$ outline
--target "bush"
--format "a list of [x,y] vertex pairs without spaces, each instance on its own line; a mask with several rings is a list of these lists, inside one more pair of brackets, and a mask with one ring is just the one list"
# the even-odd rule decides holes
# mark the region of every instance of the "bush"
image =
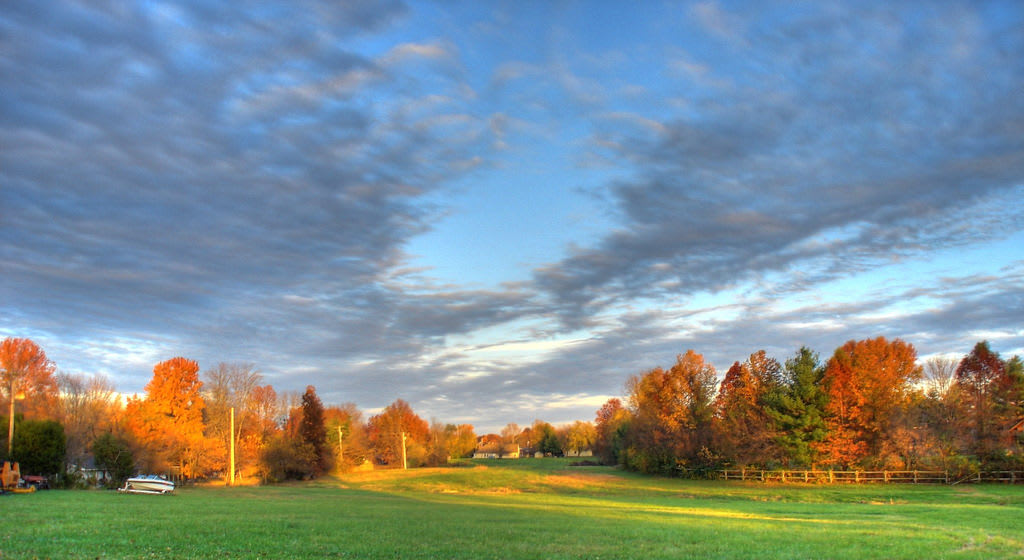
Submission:
[[291,479],[296,480],[309,479],[319,472],[319,460],[312,445],[282,436],[278,436],[268,442],[260,457],[260,475],[265,483],[279,482]]
[[16,428],[13,447],[13,458],[20,463],[20,468],[23,475],[29,474],[46,476],[51,478],[63,472],[63,464],[66,446],[66,439],[62,425],[52,420],[32,421],[22,421]]

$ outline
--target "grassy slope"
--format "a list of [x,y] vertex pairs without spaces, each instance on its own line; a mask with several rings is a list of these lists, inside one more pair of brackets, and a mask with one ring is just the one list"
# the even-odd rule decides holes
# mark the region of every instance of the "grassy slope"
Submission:
[[1,497],[0,558],[205,558],[373,557],[378,558],[635,558],[1003,558],[1024,555],[1024,486],[785,486],[670,480],[639,476],[603,468],[570,468],[558,460],[526,460],[515,462],[482,462],[475,468],[429,469],[356,474],[309,483],[271,487],[182,489],[174,496],[129,496],[108,492],[51,492]]

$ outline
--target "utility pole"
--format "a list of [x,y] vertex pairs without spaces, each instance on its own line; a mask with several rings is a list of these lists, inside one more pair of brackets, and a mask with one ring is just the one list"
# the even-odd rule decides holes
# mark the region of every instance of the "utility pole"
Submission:
[[338,432],[339,446],[339,458],[338,462],[340,467],[343,463],[344,459],[343,452],[343,437],[341,425],[339,424],[337,427]]
[[406,441],[406,434],[404,431],[401,433],[402,439],[402,456],[403,470],[407,469]]
[[230,451],[229,458],[229,485],[233,487],[235,480],[235,443],[234,420],[234,407],[230,407]]
[[13,461],[12,450],[14,427],[14,417],[15,407],[14,403],[15,399],[15,377],[13,373],[11,374],[10,393],[9,391],[10,398],[9,421],[8,444],[7,455],[9,460]]

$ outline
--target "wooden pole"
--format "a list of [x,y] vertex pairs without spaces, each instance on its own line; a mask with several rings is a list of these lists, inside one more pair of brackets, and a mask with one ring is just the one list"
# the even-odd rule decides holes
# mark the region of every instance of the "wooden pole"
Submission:
[[13,461],[12,453],[12,449],[14,429],[14,414],[15,406],[14,408],[15,394],[15,380],[13,374],[12,374],[10,386],[10,392],[9,425],[8,440],[7,459]]
[[406,434],[404,431],[401,433],[402,439],[402,456],[403,470],[407,469],[406,441]]
[[230,431],[229,476],[229,485],[233,486],[235,482],[235,443],[234,420],[234,408],[230,407]]
[[338,426],[338,464],[339,470],[345,461],[345,446],[341,439],[341,423]]

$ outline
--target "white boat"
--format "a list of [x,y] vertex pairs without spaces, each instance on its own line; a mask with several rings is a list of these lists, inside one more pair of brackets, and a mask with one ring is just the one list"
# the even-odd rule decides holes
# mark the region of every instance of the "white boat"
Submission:
[[157,475],[141,475],[127,479],[124,487],[118,490],[127,493],[150,494],[166,494],[174,491],[175,487],[174,482]]

